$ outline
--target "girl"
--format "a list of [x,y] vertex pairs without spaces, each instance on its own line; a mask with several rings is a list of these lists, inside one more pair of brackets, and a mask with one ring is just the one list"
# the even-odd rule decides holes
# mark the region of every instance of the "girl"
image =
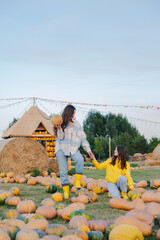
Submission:
[[68,161],[67,163],[68,157],[69,157],[74,160],[75,164],[76,176],[75,185],[77,188],[81,188],[81,182],[83,171],[84,163],[84,159],[78,149],[82,144],[82,146],[86,152],[90,155],[91,153],[90,145],[86,139],[86,136],[79,122],[74,119],[74,118],[76,111],[75,107],[71,105],[67,105],[64,110],[62,114],[63,122],[61,125],[62,126],[54,125],[54,131],[56,139],[55,154],[57,158],[59,166],[61,183],[64,193],[64,198],[69,198],[69,190],[68,169]]
[[108,195],[110,197],[121,197],[125,199],[128,199],[127,194],[126,195],[128,186],[130,190],[135,188],[134,187],[134,183],[130,175],[130,165],[128,161],[127,162],[127,157],[126,150],[124,146],[118,145],[115,149],[113,157],[108,159],[102,163],[99,164],[95,158],[94,154],[92,152],[90,155],[92,161],[97,169],[102,169],[106,168],[106,175],[105,179],[107,180],[107,187],[109,192]]

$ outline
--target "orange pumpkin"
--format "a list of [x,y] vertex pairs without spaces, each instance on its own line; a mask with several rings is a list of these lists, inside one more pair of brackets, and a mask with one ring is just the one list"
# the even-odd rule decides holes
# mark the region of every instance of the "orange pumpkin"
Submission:
[[54,207],[50,206],[40,206],[42,207],[38,207],[36,211],[36,214],[39,214],[43,216],[47,219],[53,219],[56,215],[56,211]]
[[110,198],[109,205],[113,208],[127,210],[132,210],[134,209],[134,205],[133,203],[128,201],[124,199],[118,198],[112,198],[111,200]]
[[92,231],[100,231],[104,233],[106,228],[110,225],[109,224],[107,221],[103,220],[90,220],[88,221],[89,229]]
[[88,222],[86,218],[87,217],[81,216],[75,216],[70,220],[69,224],[69,228],[71,229],[75,229],[74,230],[78,228],[78,227],[82,225],[87,225],[85,226],[89,227]]
[[17,209],[19,213],[31,213],[35,212],[36,208],[34,201],[30,200],[23,200],[25,201],[20,201],[17,205],[16,209]]
[[53,115],[51,119],[52,124],[55,125],[61,125],[63,121],[62,116],[57,114],[55,115]]
[[89,197],[85,195],[81,195],[79,196],[76,198],[77,197],[72,197],[71,200],[72,203],[81,202],[79,203],[87,204],[89,201]]
[[122,216],[116,219],[115,221],[115,225],[118,225],[127,224],[136,226],[143,234],[144,236],[148,236],[152,234],[152,227],[149,225],[139,220],[134,217],[128,216],[124,215],[126,216]]

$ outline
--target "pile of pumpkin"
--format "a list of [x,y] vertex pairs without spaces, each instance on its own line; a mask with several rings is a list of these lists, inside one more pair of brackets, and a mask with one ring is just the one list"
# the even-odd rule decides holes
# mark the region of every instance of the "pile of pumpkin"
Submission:
[[[131,236],[135,239],[143,239],[143,236],[149,236],[152,232],[152,228],[155,218],[159,223],[160,219],[160,179],[150,182],[150,187],[158,190],[154,191],[150,191],[143,189],[149,185],[144,179],[136,184],[136,190],[128,192],[128,196],[131,201],[118,198],[112,198],[109,202],[109,204],[112,208],[128,210],[127,214],[116,219],[114,225],[109,226],[109,223],[103,220],[91,220],[85,208],[86,203],[97,201],[98,195],[108,191],[106,185],[106,181],[101,179],[97,180],[83,176],[82,179],[82,184],[83,188],[79,190],[73,186],[70,191],[76,195],[71,198],[71,204],[67,206],[61,202],[63,201],[63,195],[57,191],[57,187],[60,187],[60,179],[53,174],[49,177],[45,172],[44,177],[40,176],[35,178],[28,176],[24,176],[28,185],[28,180],[36,180],[36,182],[46,186],[46,191],[52,193],[51,198],[47,198],[42,201],[37,209],[34,202],[30,200],[21,201],[18,195],[18,189],[13,187],[12,189],[0,193],[3,198],[3,202],[9,205],[16,206],[16,210],[9,210],[2,215],[0,226],[0,236],[5,235],[4,239],[28,240],[45,239],[82,239],[86,240],[99,239],[107,239],[111,240],[120,239],[119,236],[121,236],[123,240],[127,239]],[[56,216],[61,218],[69,223],[68,228],[64,225],[60,224],[49,224],[48,220],[53,220]],[[75,176],[70,176],[69,179],[70,183],[74,185]],[[157,239],[159,239],[160,229],[157,233]],[[10,192],[11,196],[7,193]]]

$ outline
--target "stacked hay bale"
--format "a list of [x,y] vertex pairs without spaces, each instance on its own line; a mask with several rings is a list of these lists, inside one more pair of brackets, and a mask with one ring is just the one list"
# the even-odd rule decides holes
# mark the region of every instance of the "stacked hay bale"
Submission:
[[[59,172],[58,161],[56,157],[52,158],[54,159],[49,159],[49,169],[51,172],[55,172],[55,173]],[[68,168],[68,170],[69,170],[69,169]]]
[[146,160],[145,163],[146,166],[160,166],[160,144],[158,144],[154,150],[152,154],[149,154],[152,156]]
[[11,139],[7,139],[0,141],[0,171],[3,172],[13,172],[16,174],[24,174],[28,171],[32,171],[33,169],[37,169],[41,171],[48,170],[49,163],[46,149],[39,143],[36,141],[32,139],[26,138],[9,138]]

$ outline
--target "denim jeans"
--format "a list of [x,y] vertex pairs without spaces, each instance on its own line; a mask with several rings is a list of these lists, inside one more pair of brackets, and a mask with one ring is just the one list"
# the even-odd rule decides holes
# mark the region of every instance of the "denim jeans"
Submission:
[[68,157],[70,157],[75,163],[75,170],[77,174],[83,174],[84,160],[84,159],[79,151],[78,151],[74,154],[69,156],[65,156],[63,151],[62,150],[58,150],[60,151],[56,152],[56,155],[58,162],[60,173],[61,185],[64,186],[69,185],[68,174]]
[[124,176],[120,176],[117,182],[118,183],[115,183],[107,182],[107,187],[109,192],[112,198],[113,197],[121,197],[121,192],[127,192],[127,186],[128,188],[127,182],[127,178]]

